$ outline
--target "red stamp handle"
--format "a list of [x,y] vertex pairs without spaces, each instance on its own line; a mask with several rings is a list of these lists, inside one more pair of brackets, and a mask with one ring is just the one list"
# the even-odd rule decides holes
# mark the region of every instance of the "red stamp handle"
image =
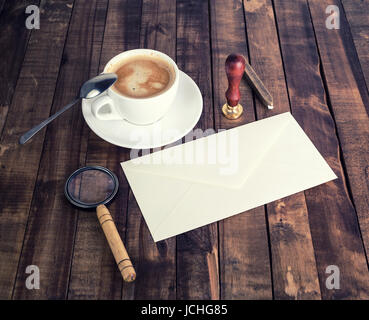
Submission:
[[232,53],[228,56],[225,63],[225,68],[228,80],[228,88],[225,94],[226,99],[228,105],[233,107],[238,105],[240,98],[240,93],[239,86],[245,69],[245,65],[246,61],[242,55]]

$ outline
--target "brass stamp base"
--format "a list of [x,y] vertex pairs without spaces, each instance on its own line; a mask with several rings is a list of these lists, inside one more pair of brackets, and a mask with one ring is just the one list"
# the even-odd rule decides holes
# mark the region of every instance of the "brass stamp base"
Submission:
[[233,107],[231,105],[230,107],[227,103],[223,105],[222,109],[224,116],[228,119],[234,120],[238,118],[242,115],[243,111],[243,107],[239,104]]

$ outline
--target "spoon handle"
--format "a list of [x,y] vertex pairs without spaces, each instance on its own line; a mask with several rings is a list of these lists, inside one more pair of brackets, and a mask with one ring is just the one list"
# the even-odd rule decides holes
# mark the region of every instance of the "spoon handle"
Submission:
[[19,142],[20,144],[24,144],[29,140],[39,131],[56,118],[61,114],[69,109],[74,105],[80,100],[80,98],[76,98],[76,99],[51,116],[47,119],[42,122],[38,125],[31,129],[23,135],[20,137]]

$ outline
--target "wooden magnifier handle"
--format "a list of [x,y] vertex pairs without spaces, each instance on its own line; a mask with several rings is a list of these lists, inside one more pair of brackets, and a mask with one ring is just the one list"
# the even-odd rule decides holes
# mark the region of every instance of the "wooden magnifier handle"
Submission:
[[116,262],[124,280],[125,281],[130,282],[134,281],[136,277],[136,273],[125,247],[118,232],[115,224],[111,215],[109,211],[105,205],[99,205],[96,209],[99,221],[109,245],[114,256]]

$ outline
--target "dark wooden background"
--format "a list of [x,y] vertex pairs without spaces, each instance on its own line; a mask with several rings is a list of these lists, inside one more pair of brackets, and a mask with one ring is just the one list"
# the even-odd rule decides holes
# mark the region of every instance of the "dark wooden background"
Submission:
[[[369,247],[369,123],[368,119],[369,51],[369,0],[353,0],[208,0],[65,0],[0,0],[0,226],[0,298],[7,299],[307,299],[369,299],[368,251]],[[129,158],[129,150],[110,145],[91,132],[84,121],[79,107],[70,110],[23,146],[18,145],[19,136],[73,99],[83,81],[99,73],[107,61],[119,52],[138,47],[152,48],[165,52],[177,61],[179,68],[191,76],[199,86],[203,95],[204,109],[197,128],[229,128],[290,110],[339,178],[330,182],[219,222],[155,244],[151,237],[119,164]],[[137,270],[137,280],[132,284],[123,283],[94,213],[74,209],[63,196],[65,179],[76,169],[87,164],[103,165],[119,175],[121,185],[119,194],[110,209]],[[240,87],[245,114],[237,121],[226,120],[220,113],[227,84],[224,69],[225,57],[232,52],[244,53],[275,99],[275,108],[270,112],[255,98],[244,81]],[[37,3],[41,10],[41,29],[31,31],[25,28],[25,7]],[[336,4],[340,10],[340,30],[330,30],[325,27],[326,6]],[[28,290],[25,286],[27,265],[39,266],[41,282],[39,290]],[[340,289],[330,291],[326,286],[326,268],[334,264],[340,269]]]

